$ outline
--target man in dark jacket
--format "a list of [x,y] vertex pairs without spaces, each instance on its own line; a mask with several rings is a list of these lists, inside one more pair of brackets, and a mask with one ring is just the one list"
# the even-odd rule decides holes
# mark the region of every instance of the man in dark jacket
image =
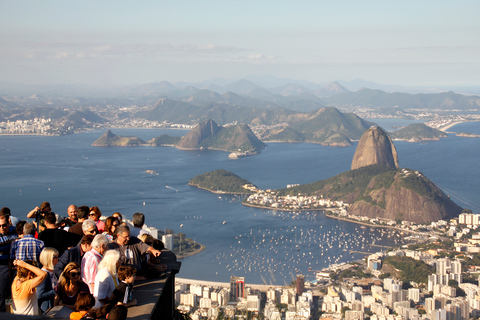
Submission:
[[85,253],[91,249],[91,244],[93,240],[94,236],[90,235],[85,235],[82,239],[80,244],[65,251],[61,256],[57,264],[54,269],[54,272],[57,276],[59,278],[64,269],[67,264],[71,262],[75,262],[81,265],[82,258]]

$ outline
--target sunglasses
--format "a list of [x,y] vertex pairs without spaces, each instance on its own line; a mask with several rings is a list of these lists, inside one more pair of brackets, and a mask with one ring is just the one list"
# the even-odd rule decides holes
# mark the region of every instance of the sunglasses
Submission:
[[8,226],[8,224],[1,224],[0,227],[5,228],[9,227]]
[[80,272],[70,272],[70,276],[72,277],[76,277],[80,275]]

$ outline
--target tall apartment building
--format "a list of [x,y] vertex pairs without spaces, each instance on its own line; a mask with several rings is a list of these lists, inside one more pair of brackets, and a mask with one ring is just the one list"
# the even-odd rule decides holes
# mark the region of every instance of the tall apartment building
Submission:
[[167,234],[162,236],[162,241],[164,244],[165,248],[169,250],[173,250],[173,235],[171,234]]
[[245,281],[244,277],[236,277],[232,276],[230,282],[230,301],[237,301],[237,299],[241,298],[245,298]]

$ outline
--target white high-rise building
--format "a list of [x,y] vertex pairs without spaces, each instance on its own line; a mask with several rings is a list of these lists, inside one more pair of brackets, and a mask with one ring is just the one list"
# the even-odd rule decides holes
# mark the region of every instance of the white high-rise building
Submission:
[[409,288],[408,291],[408,299],[413,301],[417,303],[418,302],[420,301],[420,290],[417,288]]
[[173,235],[171,234],[167,234],[162,236],[162,241],[164,244],[165,248],[169,250],[173,250]]
[[450,261],[448,258],[444,258],[442,259],[437,259],[436,264],[436,274],[439,275],[443,275],[447,274],[447,270],[450,266]]
[[461,262],[457,260],[451,262],[451,273],[454,274],[461,274]]
[[188,294],[181,294],[180,297],[180,304],[182,305],[194,307],[196,306],[196,298],[195,294],[190,293]]
[[258,295],[248,295],[247,298],[247,309],[248,311],[259,312],[260,310],[260,296]]
[[201,308],[205,308],[207,309],[211,308],[211,299],[207,298],[202,298],[200,299],[200,303],[199,307]]

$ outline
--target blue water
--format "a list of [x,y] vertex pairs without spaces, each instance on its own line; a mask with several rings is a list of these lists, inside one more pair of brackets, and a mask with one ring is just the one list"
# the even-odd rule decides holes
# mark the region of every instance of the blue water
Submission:
[[[15,215],[22,218],[34,207],[44,201],[50,201],[54,212],[66,215],[68,204],[99,206],[105,216],[117,210],[129,218],[138,210],[146,214],[148,224],[161,229],[170,228],[206,245],[206,250],[200,254],[183,259],[180,276],[198,279],[228,281],[231,275],[244,276],[249,283],[289,283],[297,273],[309,275],[309,266],[315,271],[334,262],[342,262],[362,258],[361,254],[349,255],[350,250],[374,252],[379,249],[369,244],[393,245],[401,243],[400,235],[392,233],[383,233],[379,230],[362,229],[358,225],[326,218],[324,214],[316,212],[292,213],[258,209],[242,206],[240,197],[220,196],[187,185],[188,181],[193,177],[204,172],[223,168],[249,180],[260,188],[282,188],[291,183],[308,183],[327,178],[349,169],[356,145],[345,148],[334,148],[311,144],[270,144],[261,154],[236,160],[229,160],[226,151],[184,151],[169,147],[102,148],[89,146],[104,132],[97,131],[59,137],[17,136],[0,136],[0,206],[9,206]],[[479,212],[480,151],[478,138],[461,138],[452,135],[440,141],[423,143],[395,142],[398,152],[401,166],[419,170],[436,183],[460,205]],[[187,131],[148,129],[112,129],[115,134],[136,136],[148,140],[163,133],[182,135]],[[466,123],[450,129],[478,133],[478,123]],[[148,174],[144,170],[155,170],[159,175]],[[375,119],[379,125],[388,126]]]

